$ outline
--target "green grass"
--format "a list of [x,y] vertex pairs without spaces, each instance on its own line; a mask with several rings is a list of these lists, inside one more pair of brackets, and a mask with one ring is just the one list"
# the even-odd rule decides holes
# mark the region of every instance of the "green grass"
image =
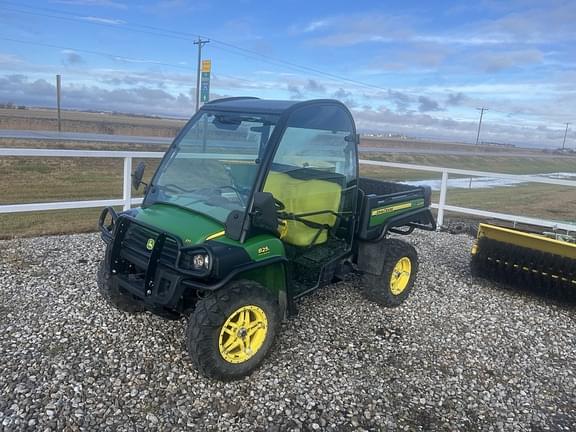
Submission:
[[[470,189],[452,188],[448,191],[447,204],[458,206],[533,217],[576,222],[576,188],[533,183],[515,186],[485,189]],[[362,158],[401,163],[513,174],[533,174],[559,172],[576,172],[576,157],[541,158],[523,158],[480,156],[402,155],[384,155],[380,154]],[[361,174],[389,181],[440,180],[440,173],[361,165]],[[434,201],[438,201],[439,192],[434,192]],[[449,178],[458,178],[453,175]]]
[[[58,158],[0,158],[0,204],[122,198],[122,159]],[[542,184],[525,184],[514,187],[490,189],[449,189],[447,204],[558,220],[576,220],[576,189]],[[559,157],[555,158],[521,158],[484,156],[394,155],[377,154],[369,158],[405,163],[517,174],[531,174],[549,172],[576,172],[576,158]],[[23,236],[94,231],[100,209],[82,209],[76,210],[0,215],[0,238]],[[361,175],[393,181],[439,179],[441,174],[361,165]],[[40,143],[36,146],[43,147],[119,150],[161,150],[161,148],[119,145],[101,145],[93,143]],[[159,160],[148,160],[145,181],[150,178]],[[4,142],[4,146],[14,146],[31,147],[31,143]],[[362,155],[366,160],[368,155]]]
[[[362,154],[363,159],[379,160],[390,162],[460,169],[512,174],[534,174],[560,172],[576,172],[576,157],[505,157],[465,155],[413,155],[391,154]],[[365,165],[361,165],[361,172],[377,178],[402,180],[416,180],[439,179],[441,175],[432,172],[408,170],[384,167],[377,167]]]
[[532,183],[528,183],[512,187],[505,187],[489,189],[450,189],[447,196],[447,204],[456,206],[473,208],[496,212],[562,221],[570,221],[576,223],[576,188]]

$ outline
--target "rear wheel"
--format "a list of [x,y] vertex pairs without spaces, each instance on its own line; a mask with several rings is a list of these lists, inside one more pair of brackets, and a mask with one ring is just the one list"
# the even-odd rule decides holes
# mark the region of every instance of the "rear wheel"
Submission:
[[276,300],[266,289],[257,283],[243,280],[235,282],[220,290],[209,293],[197,302],[196,307],[189,320],[186,335],[186,343],[188,351],[195,365],[203,375],[222,380],[231,380],[240,378],[249,374],[258,367],[269,352],[277,332],[279,321],[279,313]]
[[377,303],[389,307],[396,307],[406,300],[412,290],[418,267],[418,259],[416,250],[413,246],[403,241],[395,239],[387,239],[383,249],[385,254],[382,266],[382,271],[380,275],[366,273],[363,277],[363,283],[366,296]]
[[124,294],[114,287],[110,280],[111,275],[106,267],[105,260],[101,260],[97,275],[97,283],[99,291],[108,304],[117,309],[124,312],[133,314],[137,313],[144,312],[145,308],[128,295]]

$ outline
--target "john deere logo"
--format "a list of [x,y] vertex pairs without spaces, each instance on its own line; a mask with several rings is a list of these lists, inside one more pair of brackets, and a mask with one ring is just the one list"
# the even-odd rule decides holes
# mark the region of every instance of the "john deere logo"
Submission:
[[263,246],[259,248],[258,249],[258,255],[262,255],[266,254],[270,252],[270,248],[267,246]]
[[152,251],[154,249],[155,241],[154,239],[148,239],[147,243],[146,244],[146,249]]

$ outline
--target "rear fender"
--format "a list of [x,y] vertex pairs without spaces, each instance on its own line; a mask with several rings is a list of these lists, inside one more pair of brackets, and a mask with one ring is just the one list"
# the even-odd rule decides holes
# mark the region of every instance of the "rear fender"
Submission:
[[376,242],[370,241],[360,241],[358,245],[358,252],[356,260],[357,269],[361,272],[376,275],[382,274],[383,265],[387,250],[385,241],[380,241]]

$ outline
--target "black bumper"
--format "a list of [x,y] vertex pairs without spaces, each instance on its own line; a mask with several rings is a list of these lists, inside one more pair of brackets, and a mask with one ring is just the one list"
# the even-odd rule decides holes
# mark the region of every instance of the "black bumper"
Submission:
[[[103,210],[99,224],[102,239],[107,244],[106,265],[111,276],[110,281],[123,291],[132,295],[152,309],[159,307],[176,310],[182,307],[182,301],[190,290],[214,291],[221,288],[241,273],[279,262],[286,263],[286,257],[275,257],[257,262],[252,262],[243,249],[233,247],[210,241],[203,245],[191,247],[182,245],[180,239],[165,232],[159,232],[153,227],[139,221],[127,214],[117,215],[112,208]],[[179,265],[182,254],[192,249],[204,251],[209,254],[214,267],[211,274],[198,274]],[[104,224],[108,214],[113,218],[110,225]],[[154,246],[147,251],[146,245],[151,238]],[[238,259],[238,249],[242,252],[242,257]],[[231,249],[237,249],[235,254]]]
[[[179,267],[181,252],[189,248],[183,247],[179,239],[164,232],[159,232],[129,215],[123,214],[118,217],[112,209],[105,209],[100,219],[99,226],[102,238],[107,245],[106,259],[106,265],[111,277],[111,283],[116,285],[119,289],[132,295],[147,304],[169,308],[175,308],[182,298],[184,291],[190,286],[182,282],[199,276],[198,273]],[[112,216],[113,225],[106,226],[104,222],[108,213]]]

